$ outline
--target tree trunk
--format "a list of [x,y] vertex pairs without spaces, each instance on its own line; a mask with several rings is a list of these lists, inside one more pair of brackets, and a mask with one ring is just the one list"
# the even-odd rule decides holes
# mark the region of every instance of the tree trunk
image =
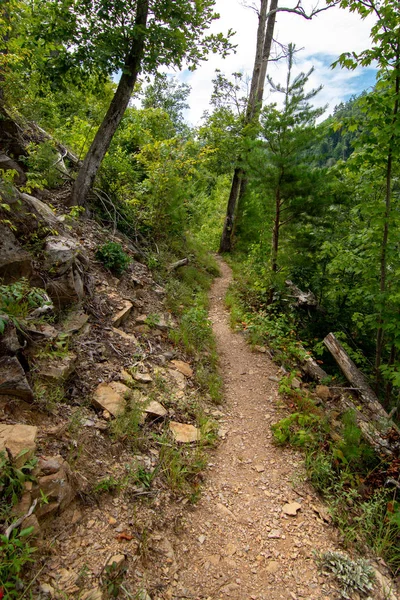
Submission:
[[[276,16],[276,12],[269,16],[267,24],[267,0],[261,0],[257,36],[256,55],[253,70],[252,79],[244,126],[249,124],[257,119],[261,108],[265,82],[267,67],[273,36],[273,32]],[[244,195],[247,183],[246,176],[242,169],[236,168],[233,175],[230,194],[227,207],[227,212],[223,232],[221,237],[220,248],[219,252],[230,252],[232,248],[232,234],[234,230],[235,218],[237,207]],[[271,0],[271,4],[276,8],[279,0]],[[230,239],[225,239],[229,233]],[[237,176],[240,171],[240,177]]]
[[137,33],[125,62],[125,71],[122,75],[117,88],[106,115],[98,130],[80,169],[71,194],[70,205],[84,204],[88,193],[93,183],[102,161],[108,149],[112,139],[129,103],[140,69],[144,48],[145,36],[149,7],[149,0],[137,0],[137,12],[135,22]]
[[229,199],[228,198],[227,211],[223,231],[220,242],[219,253],[230,252],[232,248],[232,235],[236,205],[241,183],[241,178],[242,172],[240,168],[235,168]]
[[263,51],[261,68],[258,89],[257,88],[256,110],[261,111],[262,106],[268,62],[269,61],[272,44],[278,5],[278,0],[271,0],[267,25],[265,36]]
[[[378,391],[381,378],[380,369],[384,342],[383,319],[383,311],[385,303],[385,295],[387,286],[386,282],[387,276],[387,249],[389,233],[389,223],[391,208],[393,152],[394,132],[389,140],[388,157],[387,155],[386,176],[385,208],[383,236],[381,245],[380,266],[380,289],[382,305],[380,311],[379,322],[376,340],[376,355],[375,360],[376,382],[376,387]],[[393,127],[395,127],[398,118],[399,106],[400,82],[399,70],[396,75],[395,84],[395,99],[392,120]],[[397,69],[400,70],[399,59],[399,54],[397,57]]]
[[[10,23],[10,19],[9,2],[5,1],[0,7],[0,17],[8,26]],[[5,74],[3,70],[0,70],[0,103],[3,104],[5,99],[4,88],[5,78]],[[7,29],[3,37],[2,44],[2,48],[0,52],[5,57],[8,53],[8,42],[9,36]],[[6,58],[3,62],[5,63]]]
[[267,14],[268,0],[261,0],[258,29],[257,32],[256,53],[249,96],[246,113],[246,123],[250,123],[255,115],[257,99],[260,81],[260,75],[262,67],[265,34],[267,19]]
[[272,242],[271,268],[273,273],[277,273],[277,261],[279,246],[280,219],[281,200],[280,191],[279,185],[276,190],[275,201],[275,218],[273,231]]
[[331,353],[351,385],[359,390],[359,393],[364,404],[376,421],[384,421],[388,422],[390,420],[388,415],[379,401],[375,393],[369,385],[365,376],[355,365],[334,335],[331,332],[323,341],[325,345]]

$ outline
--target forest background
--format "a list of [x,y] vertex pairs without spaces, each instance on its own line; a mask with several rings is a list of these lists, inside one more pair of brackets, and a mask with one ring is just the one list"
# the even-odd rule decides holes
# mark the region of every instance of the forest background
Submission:
[[[321,343],[332,330],[355,362],[367,374],[387,411],[398,409],[400,384],[400,336],[399,169],[400,27],[397,3],[393,0],[341,0],[340,7],[364,17],[374,15],[370,48],[338,57],[338,63],[345,69],[374,64],[378,68],[375,89],[336,107],[332,116],[317,124],[323,112],[312,104],[320,89],[308,90],[307,83],[313,72],[293,76],[296,48],[284,39],[279,51],[288,68],[284,85],[267,80],[272,99],[281,101],[258,106],[249,119],[249,84],[241,74],[215,73],[210,106],[199,127],[190,127],[184,119],[190,87],[162,73],[164,66],[195,68],[211,52],[232,52],[232,33],[209,35],[208,28],[216,18],[212,0],[186,1],[90,2],[8,1],[1,4],[0,34],[1,102],[10,111],[38,124],[52,136],[47,142],[31,145],[26,161],[26,191],[62,186],[70,176],[60,168],[58,140],[82,161],[69,204],[79,204],[98,220],[121,230],[146,248],[149,267],[162,263],[164,246],[182,253],[197,244],[211,251],[218,251],[234,170],[246,187],[235,206],[228,241],[237,282],[228,299],[236,326],[246,329],[253,344],[267,343],[285,364],[309,352],[320,358],[333,379],[339,375]],[[311,290],[317,300],[312,309],[299,310],[293,306],[288,280],[303,290]],[[2,208],[7,211],[7,187],[13,183],[13,173],[2,172]],[[119,69],[122,74],[118,85],[112,78]],[[152,83],[145,85],[146,75],[154,75]]]

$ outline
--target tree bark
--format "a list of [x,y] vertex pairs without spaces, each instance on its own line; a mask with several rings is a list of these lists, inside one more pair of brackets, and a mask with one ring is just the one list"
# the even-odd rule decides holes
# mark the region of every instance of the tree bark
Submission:
[[[273,32],[276,16],[276,12],[269,16],[267,21],[267,0],[261,0],[258,28],[257,33],[256,52],[249,97],[246,113],[244,121],[244,127],[257,119],[261,109],[268,61],[273,37]],[[245,174],[242,169],[236,168],[233,175],[225,222],[221,239],[219,252],[230,252],[232,248],[232,240],[235,222],[235,217],[237,208],[243,197],[247,186],[247,180]],[[278,4],[278,0],[271,0],[271,5],[273,4],[276,10]],[[229,240],[226,238],[229,234]]]
[[[386,172],[385,209],[383,234],[381,247],[380,264],[380,292],[382,296],[382,306],[380,311],[379,322],[376,340],[376,355],[375,360],[376,382],[376,387],[378,392],[381,377],[380,368],[382,360],[382,355],[384,343],[383,318],[383,310],[385,302],[384,296],[387,289],[387,249],[389,233],[389,222],[391,210],[392,184],[393,154],[394,132],[389,141]],[[397,72],[395,80],[395,99],[393,111],[392,122],[394,129],[398,119],[400,87],[400,76],[399,71],[400,67],[399,60],[399,52],[397,55]]]
[[256,113],[261,110],[263,99],[267,69],[270,56],[276,19],[278,4],[278,0],[271,0],[268,19],[265,36],[262,58],[258,89],[257,88],[256,109]]
[[98,130],[87,154],[73,186],[69,205],[84,204],[88,193],[92,186],[98,170],[119,124],[129,103],[140,70],[144,50],[145,34],[149,9],[149,0],[137,0],[137,10],[135,24],[137,33],[125,62],[125,67],[117,88],[106,115]]
[[356,366],[345,351],[343,347],[332,333],[329,333],[323,341],[328,350],[329,350],[341,369],[343,373],[353,387],[358,388],[361,399],[375,421],[390,422],[389,416],[380,403],[375,393],[369,385],[365,376]]
[[241,183],[241,179],[242,171],[239,167],[235,168],[229,197],[227,207],[227,211],[223,231],[220,242],[219,253],[231,252],[232,246],[232,233],[234,225],[234,220],[237,201]]
[[262,63],[263,59],[265,34],[267,21],[267,14],[268,0],[261,0],[258,29],[257,32],[256,53],[249,96],[246,114],[246,123],[251,122],[255,115],[256,105],[260,81],[260,75],[262,67]]
[[271,268],[272,272],[276,273],[278,268],[277,261],[279,246],[280,219],[281,198],[279,185],[277,186],[275,197],[275,218],[273,230],[272,243]]

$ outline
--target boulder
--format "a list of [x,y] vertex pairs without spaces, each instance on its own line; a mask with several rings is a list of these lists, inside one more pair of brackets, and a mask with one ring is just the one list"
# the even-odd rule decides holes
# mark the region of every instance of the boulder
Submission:
[[75,302],[80,302],[84,297],[84,286],[80,270],[77,266],[73,266],[70,270],[59,277],[52,279],[47,282],[46,289],[54,303],[61,307],[71,304]]
[[93,396],[93,404],[102,410],[107,411],[115,417],[125,411],[126,403],[125,395],[130,392],[130,388],[122,383],[116,381],[109,383],[101,383],[96,389]]
[[41,458],[38,464],[39,472],[37,479],[37,485],[34,486],[31,493],[33,498],[40,498],[45,497],[47,501],[36,509],[35,514],[39,519],[54,512],[65,510],[76,496],[76,481],[68,463],[60,455],[49,458]]
[[[9,425],[5,424],[0,424],[0,452],[8,449],[15,462],[16,467],[19,468],[28,460],[32,457],[36,449],[36,443],[35,443],[38,427],[22,424]],[[19,455],[24,451],[25,451],[23,455]]]
[[129,334],[120,329],[113,327],[112,331],[113,331],[114,334],[119,336],[125,340],[132,343],[137,344],[137,340],[135,336],[133,334]]
[[8,226],[0,223],[0,278],[5,285],[16,281],[24,277],[29,278],[33,273],[31,255],[23,249]]
[[21,193],[20,197],[28,207],[31,211],[33,209],[39,215],[41,220],[45,222],[47,226],[51,228],[55,228],[59,227],[61,223],[59,219],[51,208],[47,204],[36,198],[30,195],[25,193]]
[[169,374],[175,382],[177,386],[180,390],[184,390],[186,386],[186,379],[184,375],[178,371],[173,369],[168,369]]
[[83,250],[81,245],[73,239],[65,236],[49,236],[46,240],[45,252],[46,256],[45,267],[50,271],[58,276],[60,276],[67,272],[73,266],[77,260],[83,256]]
[[52,278],[47,285],[47,290],[54,302],[61,306],[82,300],[84,296],[84,289],[83,278],[84,266],[88,262],[81,245],[73,239],[66,236],[49,236],[46,241],[46,245],[45,249],[46,255],[45,267],[49,272]]
[[25,184],[27,180],[27,176],[22,168],[19,163],[9,157],[9,156],[2,152],[0,152],[0,169],[5,171],[8,170],[12,170],[16,171],[16,176],[15,174],[14,181],[15,185],[19,186]]
[[83,310],[78,309],[70,313],[66,319],[63,324],[63,331],[68,334],[75,333],[81,330],[88,321],[89,317]]
[[7,356],[11,356],[16,354],[22,347],[19,341],[16,328],[11,320],[7,320],[3,334],[0,334],[0,357]]
[[6,356],[1,358],[0,359],[0,395],[8,395],[17,396],[27,401],[33,400],[33,392],[25,376],[25,373],[17,358]]
[[188,443],[195,442],[200,440],[200,433],[199,429],[192,425],[188,424],[183,424],[176,422],[172,421],[169,423],[169,427],[176,442],[181,443]]

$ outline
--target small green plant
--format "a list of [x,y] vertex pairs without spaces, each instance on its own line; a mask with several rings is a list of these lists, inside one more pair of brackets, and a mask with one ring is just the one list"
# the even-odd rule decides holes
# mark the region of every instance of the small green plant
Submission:
[[16,529],[12,531],[9,539],[4,535],[0,535],[0,591],[3,591],[4,597],[8,599],[17,598],[21,598],[21,589],[23,585],[21,578],[24,566],[28,563],[33,561],[32,554],[37,550],[30,546],[27,539],[33,530],[33,526],[20,531]]
[[52,413],[57,406],[65,401],[65,391],[64,387],[61,383],[51,382],[34,375],[33,380],[33,388],[35,403],[39,408],[41,410],[45,412]]
[[322,573],[326,575],[333,575],[339,584],[341,597],[348,600],[352,600],[357,592],[361,596],[368,596],[372,589],[375,579],[375,572],[371,565],[364,559],[352,560],[347,556],[337,552],[329,551],[325,553],[319,553],[315,552],[315,557],[318,565]]
[[[0,519],[4,519],[7,515],[10,508],[18,502],[25,482],[34,480],[32,473],[37,462],[37,458],[32,458],[27,461],[20,467],[15,467],[15,459],[10,458],[4,450],[0,454]],[[22,451],[16,458],[17,460],[25,455],[28,451]]]
[[156,469],[150,471],[141,466],[139,466],[136,471],[132,472],[132,482],[138,484],[142,485],[145,489],[150,489],[152,483],[156,475],[157,471]]
[[45,343],[41,345],[40,349],[37,351],[36,356],[41,359],[51,359],[58,358],[62,359],[67,357],[69,352],[68,348],[69,344],[69,336],[66,334],[59,334],[54,340],[50,340]]
[[301,447],[315,447],[322,435],[324,427],[323,420],[319,416],[311,414],[304,414],[296,412],[281,420],[277,423],[271,426],[274,437],[274,442],[279,445],[289,444]]
[[39,144],[31,143],[28,146],[28,156],[26,160],[28,168],[28,181],[23,188],[30,194],[33,188],[42,189],[46,187],[53,188],[59,186],[62,182],[61,172],[56,168],[59,161],[59,154],[53,141],[46,141]]
[[172,443],[168,436],[163,436],[159,440],[161,445],[159,457],[160,465],[160,471],[170,488],[175,492],[181,493],[190,497],[199,489],[201,482],[201,473],[207,465],[207,458],[202,448],[198,446],[192,447],[178,447]]
[[109,598],[118,598],[120,594],[121,585],[124,579],[128,567],[124,564],[119,566],[115,561],[111,564],[107,565],[104,569],[102,576],[103,587]]
[[155,313],[152,313],[148,315],[145,321],[145,324],[149,326],[151,328],[156,328],[160,321],[160,315]]
[[51,302],[46,292],[40,288],[32,287],[25,277],[16,282],[8,285],[0,285],[0,334],[3,333],[10,318],[17,327],[18,325],[18,319],[24,318],[36,308],[44,306],[51,306]]
[[123,251],[121,244],[114,242],[108,242],[96,250],[96,258],[103,263],[103,265],[113,273],[118,276],[122,275],[123,272],[126,271],[131,261],[130,257]]
[[118,415],[110,424],[110,428],[111,436],[115,439],[128,441],[134,447],[140,445],[142,438],[140,430],[143,420],[144,402],[143,404],[141,393],[134,390],[128,393],[126,398],[127,404],[124,412]]
[[121,481],[112,476],[107,476],[96,483],[93,489],[94,492],[99,494],[104,493],[113,493],[121,490]]

